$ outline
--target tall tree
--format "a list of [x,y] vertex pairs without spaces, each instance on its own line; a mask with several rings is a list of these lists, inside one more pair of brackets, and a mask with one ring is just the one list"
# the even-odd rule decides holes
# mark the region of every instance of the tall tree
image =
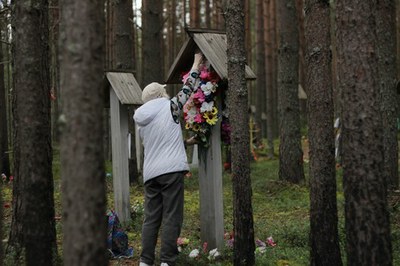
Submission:
[[378,70],[379,43],[376,29],[377,1],[349,0],[337,0],[336,13],[339,85],[341,89],[342,125],[342,146],[343,186],[345,198],[345,221],[348,265],[392,265],[392,256],[389,218],[387,204],[386,181],[383,177],[383,131],[381,118],[379,93],[380,74]]
[[[3,239],[3,195],[4,194],[0,193],[0,239]],[[0,69],[2,68],[3,69],[0,74],[1,75],[3,72],[3,79],[0,75],[0,96],[1,97],[3,97],[2,94],[2,90],[5,90],[4,77],[4,68],[2,64],[0,64]],[[3,246],[3,241],[0,241],[0,266],[4,265],[3,264],[3,253],[4,255]],[[0,44],[0,62],[3,62],[3,58],[2,54],[3,50],[3,46],[1,42]],[[0,160],[0,172],[4,173],[3,166],[3,160]],[[0,22],[0,37],[2,37],[2,31],[3,29],[1,21]],[[2,184],[3,186],[3,183],[1,179],[0,182],[0,191],[3,191]],[[6,114],[6,110],[2,111],[2,104],[0,103],[0,113],[5,112]],[[2,125],[8,124],[7,123],[7,121],[0,120]],[[4,8],[1,2],[0,3],[0,8]],[[4,101],[5,103],[5,92],[4,94]],[[0,133],[0,138],[2,138],[1,134],[3,133]],[[0,99],[0,102],[2,99],[0,97]],[[3,150],[0,151],[3,152]]]
[[249,147],[250,147],[248,126],[249,122],[248,111],[248,94],[246,86],[245,70],[246,58],[244,26],[244,16],[243,12],[244,4],[242,0],[231,0],[227,3],[225,16],[227,28],[227,47],[228,69],[228,105],[231,121],[236,121],[232,124],[231,143],[232,169],[234,217],[234,265],[254,265],[255,261],[254,254],[255,247],[254,238],[251,179],[250,178]]
[[60,83],[59,73],[58,46],[59,24],[59,0],[49,0],[50,10],[49,8],[50,38],[50,56],[51,60],[50,69],[51,91],[52,107],[52,135],[54,143],[59,143],[59,131],[57,125],[57,121],[59,117],[59,105],[60,101],[59,96],[60,89],[59,91]]
[[[3,55],[3,43],[0,43],[0,124],[2,125],[0,129],[0,174],[4,173],[5,175],[9,176],[10,174],[9,151],[8,130],[7,113],[7,109],[6,98],[7,90],[5,84],[5,58]],[[5,24],[0,19],[0,37],[4,36],[3,28]]]
[[200,26],[200,1],[198,0],[190,0],[190,9],[189,7],[190,13],[190,26],[194,28],[199,28]]
[[[3,218],[4,220],[3,213],[3,195],[4,194],[0,193],[0,239],[3,239]],[[3,247],[3,241],[0,241],[0,266],[3,266],[4,256],[3,257],[4,252]],[[2,185],[3,187],[3,183],[1,180],[0,182],[0,191],[3,191]],[[1,162],[0,164],[1,166]]]
[[224,11],[224,4],[223,2],[227,0],[213,0],[213,5],[214,13],[213,11],[214,16],[213,21],[214,19],[214,26],[216,29],[225,30],[225,26]]
[[275,40],[275,32],[273,20],[274,14],[272,7],[274,3],[274,0],[266,0],[268,1],[263,1],[264,5],[263,11],[264,15],[264,23],[265,55],[265,59],[266,93],[266,124],[267,150],[269,159],[274,157],[274,146],[273,142],[274,138],[274,126],[276,118],[274,110],[275,107],[274,92],[276,90],[275,81],[275,77],[274,73],[276,73],[274,60],[275,48],[274,42]]
[[144,86],[152,82],[163,82],[163,39],[162,32],[163,26],[162,15],[163,1],[155,0],[142,0],[142,37],[143,57],[142,78],[143,84]]
[[14,141],[14,173],[12,230],[10,243],[18,248],[24,248],[26,265],[52,265],[56,247],[56,236],[54,216],[52,161],[50,104],[49,43],[48,4],[47,0],[35,0],[33,1],[14,1],[12,22],[13,34],[13,80],[14,84],[13,97]]
[[334,107],[333,103],[330,40],[330,10],[329,1],[323,0],[306,0],[305,5],[305,62],[306,69],[305,84],[308,89],[308,114],[310,158],[310,236],[311,251],[310,255],[311,265],[342,265],[339,242],[336,194],[336,181],[334,147],[333,120]]
[[[133,15],[132,0],[124,0],[120,1],[114,2],[114,17],[113,15],[115,25],[114,38],[114,46],[113,46],[115,58],[114,62],[113,69],[134,73],[135,64],[134,59],[134,40],[132,24]],[[138,175],[137,166],[137,162],[135,144],[135,127],[132,119],[134,111],[133,107],[128,107],[128,115],[129,119],[128,123],[130,135],[130,141],[131,145],[130,149],[131,159],[129,159],[129,178],[131,183],[137,180]]]
[[256,106],[256,113],[255,117],[256,119],[256,123],[260,126],[261,132],[260,136],[264,136],[265,128],[265,124],[263,123],[263,119],[262,115],[265,113],[266,91],[266,83],[265,52],[264,19],[263,4],[264,0],[257,0],[256,3],[256,49],[257,57],[256,55],[257,71],[257,79]]
[[298,183],[304,180],[303,159],[303,154],[301,145],[298,88],[299,43],[297,21],[296,5],[295,0],[281,0],[276,2],[277,8],[277,22],[279,38],[278,57],[278,98],[279,104],[280,126],[279,167],[279,178],[293,183]]
[[103,60],[104,38],[104,2],[99,1],[61,0],[61,26],[60,66],[64,121],[61,139],[62,186],[63,226],[63,249],[64,265],[108,265],[106,254],[106,237],[107,233],[106,216],[106,199],[104,167],[104,159],[102,142],[103,126]]
[[379,64],[380,82],[381,90],[380,94],[382,98],[381,104],[383,128],[384,162],[384,177],[386,178],[389,189],[397,189],[399,186],[398,161],[397,121],[398,107],[398,97],[396,90],[397,71],[396,52],[396,9],[395,0],[378,1],[377,24],[377,30],[379,58]]

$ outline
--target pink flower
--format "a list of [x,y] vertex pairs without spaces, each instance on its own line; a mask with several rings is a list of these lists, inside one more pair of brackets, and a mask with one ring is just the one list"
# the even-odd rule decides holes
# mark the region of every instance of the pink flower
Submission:
[[203,79],[208,79],[209,77],[209,71],[208,73],[207,69],[203,69],[200,73],[200,78]]
[[266,244],[262,241],[259,239],[257,239],[255,243],[257,247],[266,247]]
[[198,91],[193,95],[193,99],[195,103],[203,103],[205,101],[205,97],[204,93],[200,90],[196,90]]
[[273,239],[271,235],[270,237],[267,238],[267,244],[272,247],[276,246],[276,244]]
[[203,252],[206,253],[207,253],[207,250],[208,244],[209,243],[205,242],[203,244]]
[[197,113],[194,119],[194,122],[199,123],[205,122],[204,121],[204,120],[203,116],[199,113]]

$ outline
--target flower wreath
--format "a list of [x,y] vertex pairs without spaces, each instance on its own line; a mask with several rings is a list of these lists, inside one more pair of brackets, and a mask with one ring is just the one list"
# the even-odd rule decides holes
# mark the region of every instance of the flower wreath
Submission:
[[[207,64],[201,65],[199,77],[200,81],[197,85],[197,89],[189,98],[183,108],[184,114],[185,127],[186,129],[195,133],[199,141],[205,146],[207,146],[212,126],[216,124],[220,116],[220,113],[216,105],[216,98],[218,83],[222,80],[215,71]],[[189,71],[183,75],[182,81],[185,82],[189,74]]]

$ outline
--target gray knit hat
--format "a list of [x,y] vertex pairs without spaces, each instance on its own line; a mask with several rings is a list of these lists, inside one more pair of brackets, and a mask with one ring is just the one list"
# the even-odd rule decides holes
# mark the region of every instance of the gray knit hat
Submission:
[[151,100],[164,97],[167,98],[169,98],[169,96],[166,91],[165,87],[166,85],[165,84],[163,85],[156,82],[153,82],[146,86],[142,92],[142,101],[145,103]]

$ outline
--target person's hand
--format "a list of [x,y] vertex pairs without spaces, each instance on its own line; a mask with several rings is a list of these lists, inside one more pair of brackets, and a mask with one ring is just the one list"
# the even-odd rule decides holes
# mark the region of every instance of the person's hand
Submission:
[[204,56],[200,51],[199,51],[195,53],[194,58],[193,67],[191,68],[195,69],[199,69],[201,63],[203,62]]
[[185,145],[191,145],[198,144],[198,139],[197,141],[196,136],[194,136],[190,137],[191,138],[185,140]]

